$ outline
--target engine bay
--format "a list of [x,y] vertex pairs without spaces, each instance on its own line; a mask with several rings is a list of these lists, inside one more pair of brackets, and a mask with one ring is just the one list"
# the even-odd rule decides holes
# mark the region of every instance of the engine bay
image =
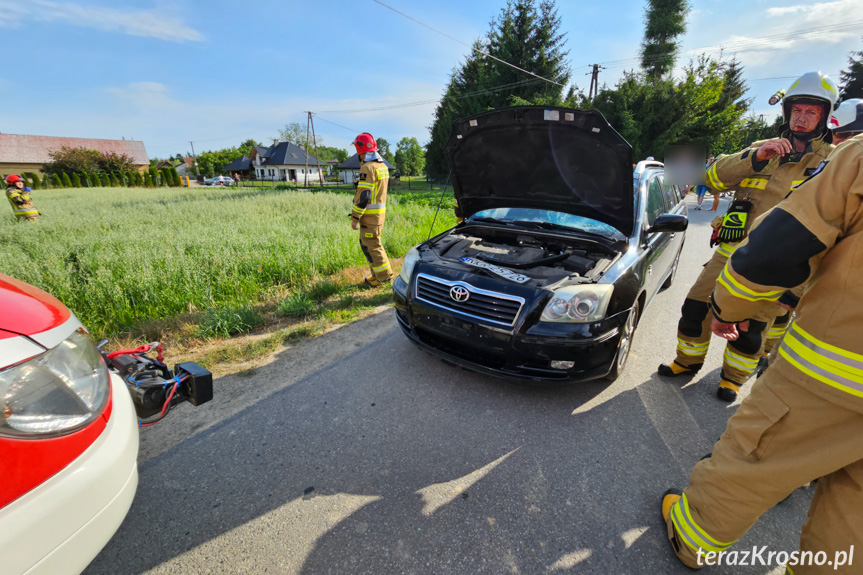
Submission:
[[496,230],[476,227],[459,230],[440,238],[434,245],[434,250],[441,259],[457,262],[466,257],[474,258],[493,265],[516,271],[544,284],[556,283],[564,279],[576,283],[591,283],[597,281],[620,254],[609,248],[602,248],[594,244],[549,234],[534,234],[505,230]]

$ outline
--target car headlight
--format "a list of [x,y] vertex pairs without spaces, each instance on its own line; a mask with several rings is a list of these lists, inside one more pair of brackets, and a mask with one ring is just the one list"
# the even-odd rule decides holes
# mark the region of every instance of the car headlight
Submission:
[[612,285],[601,285],[591,284],[564,287],[555,291],[553,296],[546,306],[541,317],[541,322],[578,323],[599,321],[604,318],[614,289]]
[[101,355],[88,335],[80,328],[68,338],[52,349],[30,360],[0,371],[0,397],[3,403],[3,417],[0,421],[0,436],[24,438],[55,436],[70,433],[90,423],[102,413],[109,396],[110,376]]
[[399,276],[406,284],[410,284],[410,279],[414,268],[419,259],[419,251],[414,247],[409,250],[406,254],[403,261],[399,275]]

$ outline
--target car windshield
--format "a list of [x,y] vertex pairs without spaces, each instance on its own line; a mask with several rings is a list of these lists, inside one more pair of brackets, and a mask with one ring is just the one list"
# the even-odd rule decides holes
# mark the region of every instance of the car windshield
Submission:
[[618,230],[611,226],[602,222],[588,218],[567,213],[538,209],[516,208],[495,208],[478,212],[469,219],[473,220],[485,218],[506,222],[530,222],[540,224],[549,224],[555,227],[570,228],[575,231],[581,231],[601,236],[616,241],[625,241],[626,237]]

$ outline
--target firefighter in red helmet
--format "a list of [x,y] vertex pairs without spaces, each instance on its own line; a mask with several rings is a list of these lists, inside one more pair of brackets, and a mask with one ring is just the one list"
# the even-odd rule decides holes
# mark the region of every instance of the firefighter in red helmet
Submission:
[[7,177],[5,181],[7,185],[6,194],[12,208],[14,214],[19,221],[24,220],[24,221],[35,222],[40,213],[35,207],[32,201],[29,187],[25,187],[23,178],[14,174]]
[[363,253],[369,264],[372,274],[364,282],[371,287],[378,287],[392,279],[393,275],[389,261],[381,241],[382,231],[386,213],[386,199],[389,175],[388,169],[377,149],[377,143],[370,133],[360,133],[352,143],[356,148],[361,167],[352,209],[350,216],[353,230],[360,230],[360,242]]

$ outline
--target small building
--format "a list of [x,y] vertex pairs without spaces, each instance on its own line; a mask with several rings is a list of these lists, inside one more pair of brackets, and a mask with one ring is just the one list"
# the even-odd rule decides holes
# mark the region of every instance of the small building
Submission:
[[249,178],[253,170],[252,161],[248,156],[244,155],[223,167],[223,171],[228,173],[232,177],[236,174],[238,174],[245,179]]
[[[347,184],[351,184],[358,180],[360,167],[359,154],[355,154],[345,161],[338,165],[339,180]],[[391,172],[396,171],[396,167],[389,163],[386,159],[381,159]]]
[[43,175],[43,165],[51,161],[50,152],[59,151],[62,147],[91,149],[106,153],[114,153],[128,156],[140,172],[149,167],[149,159],[143,142],[135,140],[117,140],[40,136],[8,134],[0,134],[0,174],[37,173]]
[[249,155],[251,173],[257,180],[278,181],[295,181],[300,185],[307,181],[321,182],[323,178],[323,172],[327,164],[308,153],[298,146],[290,142],[275,142],[271,147],[255,146]]

